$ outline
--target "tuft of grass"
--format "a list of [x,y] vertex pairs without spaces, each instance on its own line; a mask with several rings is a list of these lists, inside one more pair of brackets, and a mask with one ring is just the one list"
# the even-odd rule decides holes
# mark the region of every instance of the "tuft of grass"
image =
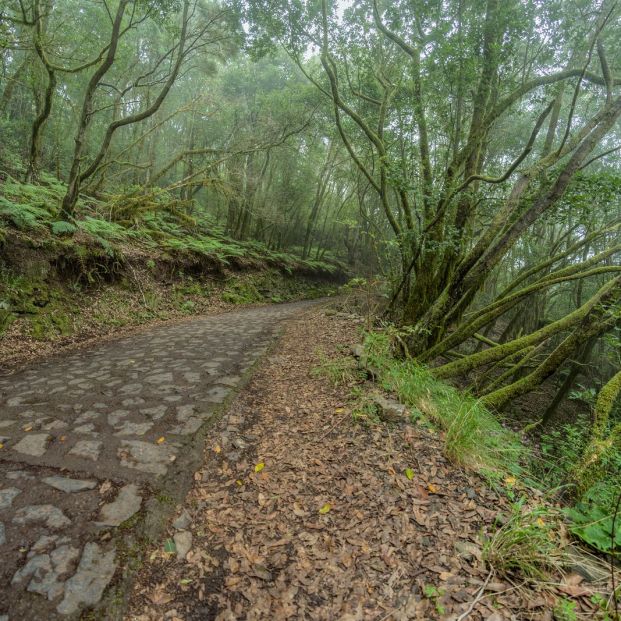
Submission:
[[323,377],[327,379],[335,386],[349,385],[364,380],[365,374],[358,366],[355,360],[349,356],[345,356],[333,359],[326,357],[323,353],[319,353],[320,363],[310,371],[313,377]]
[[384,333],[370,333],[365,340],[365,349],[369,367],[378,370],[380,384],[387,390],[395,393],[403,403],[418,410],[444,432],[445,453],[450,460],[461,465],[484,471],[508,472],[517,476],[522,470],[521,464],[526,450],[517,435],[504,427],[491,412],[470,394],[461,391],[435,378],[427,368],[410,359],[397,359],[392,355],[390,337]]
[[562,539],[562,514],[550,508],[542,507],[529,508],[519,503],[514,503],[511,514],[503,525],[498,528],[484,544],[481,557],[498,575],[508,578],[519,577],[533,582],[546,580],[550,573],[559,571],[569,562],[565,549],[565,543]]

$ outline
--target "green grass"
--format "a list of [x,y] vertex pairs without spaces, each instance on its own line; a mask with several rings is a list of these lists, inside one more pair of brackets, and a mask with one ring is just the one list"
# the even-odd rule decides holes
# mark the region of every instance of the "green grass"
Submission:
[[371,333],[366,337],[365,344],[368,366],[379,371],[379,382],[385,390],[395,393],[403,403],[418,410],[443,431],[445,451],[448,458],[455,463],[473,468],[498,478],[504,474],[520,475],[526,450],[517,435],[501,425],[495,416],[470,394],[461,391],[433,377],[427,368],[410,359],[397,359],[392,355],[390,337],[385,333]]
[[512,513],[484,544],[481,557],[498,575],[509,578],[521,577],[531,581],[545,581],[550,573],[559,571],[567,564],[568,558],[560,536],[562,516],[558,511],[542,507],[529,508],[517,502],[512,508]]

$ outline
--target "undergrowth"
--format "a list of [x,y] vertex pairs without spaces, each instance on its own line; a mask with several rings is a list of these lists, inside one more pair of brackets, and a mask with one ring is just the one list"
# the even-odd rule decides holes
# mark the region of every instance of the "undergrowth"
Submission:
[[495,416],[470,394],[461,391],[433,377],[427,368],[410,359],[397,359],[392,354],[390,336],[386,333],[375,332],[368,334],[365,340],[365,349],[368,367],[377,371],[379,375],[378,381],[385,390],[395,393],[404,404],[417,409],[429,420],[435,424],[443,431],[446,456],[453,462],[475,468],[492,479],[500,479],[508,474],[517,475],[522,473],[525,450],[517,435],[501,425]]

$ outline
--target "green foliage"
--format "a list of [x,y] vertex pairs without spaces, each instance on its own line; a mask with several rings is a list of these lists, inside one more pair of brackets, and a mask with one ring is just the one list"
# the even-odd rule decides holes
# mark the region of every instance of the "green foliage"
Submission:
[[545,580],[548,572],[560,569],[565,564],[567,557],[559,538],[561,518],[559,514],[547,508],[541,507],[529,508],[518,502],[512,506],[512,511],[505,521],[484,544],[481,557],[500,575],[511,578],[517,576],[530,580]]
[[327,358],[324,353],[320,353],[320,363],[312,369],[311,374],[315,377],[324,377],[330,381],[334,386],[345,385],[350,385],[365,379],[365,372],[358,368],[357,362],[350,356],[342,356],[335,358]]
[[76,225],[72,223],[65,221],[55,221],[51,223],[51,230],[54,235],[70,235],[74,233],[77,229]]
[[526,452],[517,436],[502,426],[494,415],[490,412],[474,397],[436,379],[427,368],[410,359],[397,359],[392,354],[390,333],[370,333],[365,340],[365,348],[368,358],[368,366],[379,371],[382,388],[396,393],[402,402],[416,408],[445,432],[445,448],[447,456],[453,461],[480,469],[518,474],[522,470],[520,462]]
[[576,603],[573,601],[566,598],[562,597],[557,602],[553,610],[553,613],[555,621],[577,621]]
[[[601,457],[601,462],[596,480],[592,481],[587,489],[574,498],[574,505],[565,510],[565,514],[570,523],[570,531],[577,537],[600,552],[621,551],[621,518],[616,530],[614,547],[612,541],[612,517],[619,489],[618,482],[621,478],[621,446],[612,446]],[[590,436],[590,427],[587,420],[580,420],[574,424],[567,424],[543,434],[540,439],[540,455],[533,459],[530,466],[534,477],[540,485],[548,489],[567,487],[570,494],[574,491],[572,475],[582,457]]]

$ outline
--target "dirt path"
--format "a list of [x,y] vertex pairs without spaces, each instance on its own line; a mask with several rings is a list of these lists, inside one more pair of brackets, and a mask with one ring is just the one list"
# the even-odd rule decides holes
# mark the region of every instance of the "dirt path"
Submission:
[[[439,437],[419,427],[363,426],[353,421],[348,406],[349,388],[336,388],[311,373],[322,351],[329,355],[357,340],[358,327],[346,318],[326,317],[319,308],[290,323],[275,355],[271,356],[235,400],[206,443],[203,467],[196,472],[194,485],[159,544],[150,548],[131,598],[127,621],[285,620],[362,620],[457,619],[475,604],[467,619],[494,621],[502,619],[552,619],[553,600],[531,592],[528,608],[513,586],[492,578],[478,602],[476,597],[489,575],[480,560],[480,534],[508,504],[483,485],[480,479],[446,463]],[[166,539],[182,543],[175,551],[167,550]],[[412,480],[403,474],[408,467],[414,471]]]
[[303,302],[211,316],[148,330],[142,333],[47,361],[10,376],[0,377],[0,621],[67,618],[78,615],[82,609],[96,605],[109,583],[120,584],[128,574],[127,565],[140,556],[140,549],[129,549],[144,536],[156,534],[158,521],[172,503],[183,498],[191,483],[192,473],[200,466],[205,433],[210,420],[279,333],[282,322],[313,303]]

